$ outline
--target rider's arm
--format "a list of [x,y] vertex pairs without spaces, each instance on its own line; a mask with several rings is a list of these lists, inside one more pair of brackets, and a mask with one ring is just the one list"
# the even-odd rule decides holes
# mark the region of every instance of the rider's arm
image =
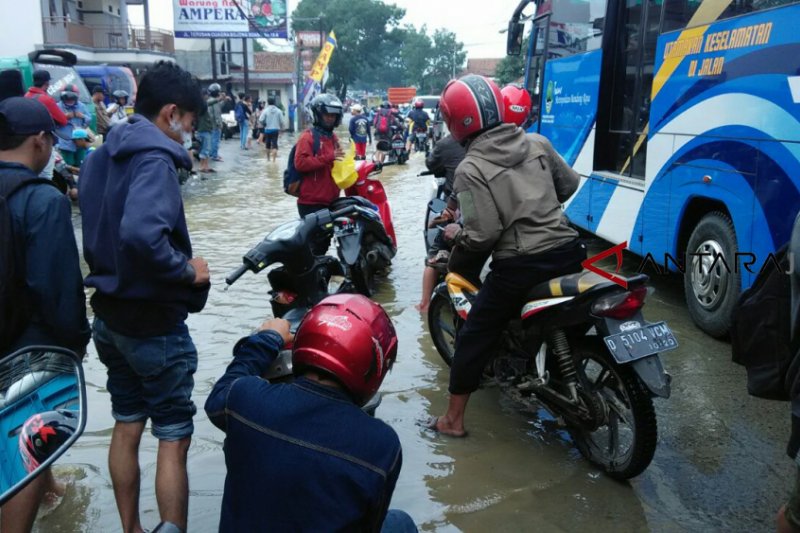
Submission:
[[433,173],[437,177],[441,177],[446,175],[446,171],[444,157],[445,143],[438,142],[430,153],[426,158],[425,162],[427,169]]
[[557,196],[558,201],[562,203],[569,199],[579,186],[580,180],[579,174],[569,166],[565,160],[556,151],[548,140],[543,137],[547,163],[550,169]]
[[468,250],[475,251],[490,251],[502,234],[503,228],[502,221],[488,184],[474,167],[470,166],[464,169],[460,167],[456,170],[455,185],[455,191],[463,218],[463,228],[456,235],[454,239],[455,243]]
[[214,386],[205,404],[205,410],[211,422],[225,432],[227,425],[227,413],[229,393],[239,378],[251,376],[261,376],[273,362],[284,345],[281,335],[271,330],[265,330],[239,340],[233,350],[233,360],[228,366],[225,373]]
[[325,151],[323,148],[323,143],[320,139],[320,148],[315,156],[313,152],[313,136],[309,133],[303,133],[297,143],[297,148],[295,154],[295,166],[298,171],[302,173],[312,172],[329,166],[334,162],[335,157],[332,151]]

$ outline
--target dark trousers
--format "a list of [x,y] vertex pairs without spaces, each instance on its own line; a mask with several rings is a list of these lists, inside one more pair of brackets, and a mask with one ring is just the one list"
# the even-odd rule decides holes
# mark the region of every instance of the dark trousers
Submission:
[[[314,238],[311,244],[312,252],[315,255],[325,255],[330,246],[331,238],[333,236],[329,233],[319,232]],[[300,217],[303,218],[309,214],[325,209],[328,209],[329,205],[315,204],[299,204],[298,202],[297,206]]]
[[534,286],[541,282],[563,275],[580,272],[582,268],[580,263],[586,258],[586,249],[583,243],[576,239],[561,246],[538,254],[492,261],[491,269],[473,304],[467,319],[457,336],[453,364],[451,369],[449,390],[450,394],[468,394],[477,390],[483,370],[490,360],[499,337],[510,320],[518,318],[528,292]]

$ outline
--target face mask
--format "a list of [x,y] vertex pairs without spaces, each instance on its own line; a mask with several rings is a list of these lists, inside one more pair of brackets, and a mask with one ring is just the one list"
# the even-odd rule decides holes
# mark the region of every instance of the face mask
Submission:
[[182,124],[177,120],[171,118],[169,128],[175,133],[181,135],[183,147],[190,148],[192,144],[192,136],[191,132],[186,132],[183,128]]

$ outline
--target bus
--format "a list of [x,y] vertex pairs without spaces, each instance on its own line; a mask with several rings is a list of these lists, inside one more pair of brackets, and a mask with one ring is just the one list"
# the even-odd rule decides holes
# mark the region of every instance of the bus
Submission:
[[[509,20],[508,54],[520,55],[526,21],[532,22],[526,55],[524,83],[534,99],[531,131],[544,135],[581,176],[580,188],[563,207],[571,223],[608,241],[622,245],[643,259],[641,265],[656,266],[660,271],[682,273],[688,313],[700,328],[714,337],[724,337],[730,328],[731,312],[742,291],[750,286],[763,266],[774,261],[774,251],[788,242],[800,200],[800,2],[793,0],[522,0]],[[533,14],[523,14],[532,4]]]

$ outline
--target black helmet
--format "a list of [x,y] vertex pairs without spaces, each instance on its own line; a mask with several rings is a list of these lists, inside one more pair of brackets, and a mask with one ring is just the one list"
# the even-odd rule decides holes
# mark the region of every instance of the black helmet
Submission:
[[27,473],[32,472],[74,434],[78,427],[78,416],[76,412],[65,409],[54,411],[49,411],[33,415],[24,423],[19,436],[19,448]]
[[[330,131],[339,126],[341,122],[343,113],[343,106],[340,100],[332,94],[321,94],[314,98],[310,105],[314,120],[314,125],[320,128]],[[333,126],[326,125],[323,119],[323,114],[336,114],[337,118]]]
[[209,86],[208,90],[209,92],[212,97],[217,97],[221,91],[221,87],[219,83],[214,83]]
[[385,109],[389,109],[390,107],[390,105],[388,101],[383,101],[380,105],[381,108]]

